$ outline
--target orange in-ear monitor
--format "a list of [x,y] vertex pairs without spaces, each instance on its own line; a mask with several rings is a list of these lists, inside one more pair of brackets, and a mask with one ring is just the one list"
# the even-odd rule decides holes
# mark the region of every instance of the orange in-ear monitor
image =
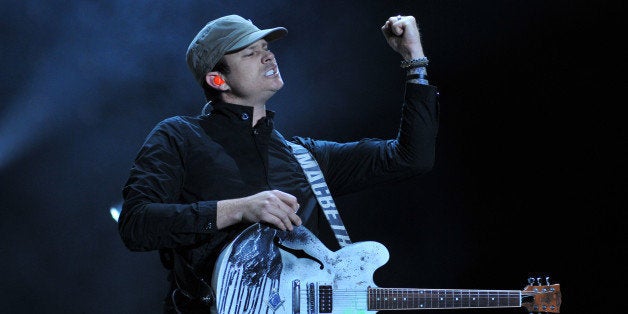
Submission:
[[217,75],[213,77],[213,83],[219,86],[225,83],[224,79],[219,75]]

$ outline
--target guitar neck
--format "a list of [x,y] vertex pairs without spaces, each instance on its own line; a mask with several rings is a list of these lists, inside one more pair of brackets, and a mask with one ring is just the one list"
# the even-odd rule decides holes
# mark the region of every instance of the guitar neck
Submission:
[[373,311],[388,310],[438,309],[492,308],[522,307],[522,295],[521,291],[515,290],[476,290],[426,289],[404,288],[368,288],[367,295],[368,309]]

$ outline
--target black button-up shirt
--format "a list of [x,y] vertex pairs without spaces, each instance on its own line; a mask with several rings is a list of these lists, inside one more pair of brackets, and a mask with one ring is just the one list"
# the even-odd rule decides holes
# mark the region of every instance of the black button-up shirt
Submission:
[[[279,132],[273,128],[273,112],[269,111],[253,128],[251,121],[253,114],[251,107],[217,102],[210,114],[193,117],[179,116],[166,119],[157,124],[147,137],[134,162],[123,190],[124,204],[119,220],[119,231],[126,246],[132,251],[171,250],[186,260],[202,277],[211,274],[217,251],[247,225],[240,224],[220,230],[216,229],[216,204],[220,200],[244,197],[269,189],[277,189],[296,196],[300,205],[299,214],[305,226],[316,234],[320,231],[331,232],[308,182],[292,152]],[[307,148],[317,160],[333,196],[338,196],[388,182],[401,180],[430,170],[434,162],[438,120],[438,104],[436,87],[407,83],[398,138],[388,140],[364,139],[355,142],[341,143],[298,137],[292,139]],[[339,245],[327,242],[331,249]]]

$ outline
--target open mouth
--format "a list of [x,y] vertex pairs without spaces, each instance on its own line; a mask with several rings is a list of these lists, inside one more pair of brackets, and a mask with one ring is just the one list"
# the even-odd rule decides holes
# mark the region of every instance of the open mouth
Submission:
[[267,77],[269,77],[275,75],[279,73],[278,69],[274,68],[271,69],[267,71],[266,71],[264,75]]

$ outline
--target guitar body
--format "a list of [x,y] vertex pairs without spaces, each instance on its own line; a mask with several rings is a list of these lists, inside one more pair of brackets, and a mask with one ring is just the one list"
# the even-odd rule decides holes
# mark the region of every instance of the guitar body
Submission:
[[372,278],[375,270],[385,264],[389,258],[388,250],[381,244],[376,242],[361,242],[352,244],[334,252],[330,250],[304,226],[295,227],[292,232],[285,232],[258,223],[249,227],[236,237],[221,253],[217,261],[212,280],[218,314],[269,313],[375,313],[367,309],[367,288],[375,286]]

